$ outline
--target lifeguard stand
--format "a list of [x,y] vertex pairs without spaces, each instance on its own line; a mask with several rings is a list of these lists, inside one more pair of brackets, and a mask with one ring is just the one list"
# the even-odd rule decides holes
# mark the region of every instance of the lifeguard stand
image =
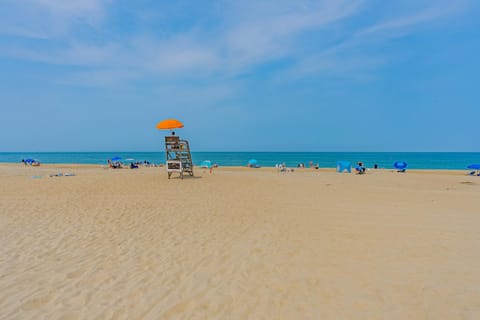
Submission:
[[179,173],[182,180],[184,173],[188,173],[191,176],[193,176],[193,167],[189,145],[188,140],[181,140],[179,136],[170,135],[165,137],[166,161],[168,177],[170,180],[172,173]]

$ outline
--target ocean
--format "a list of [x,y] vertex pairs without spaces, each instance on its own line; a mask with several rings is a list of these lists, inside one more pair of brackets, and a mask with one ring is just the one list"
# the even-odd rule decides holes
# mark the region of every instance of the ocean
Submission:
[[[449,152],[422,153],[414,152],[192,152],[193,164],[198,164],[204,160],[209,160],[221,166],[246,166],[250,159],[256,159],[259,165],[265,167],[273,167],[277,164],[284,163],[290,167],[295,167],[303,162],[306,166],[311,162],[322,167],[336,167],[337,161],[343,160],[350,161],[354,164],[361,161],[368,167],[373,167],[375,163],[381,168],[392,168],[395,161],[407,161],[409,169],[465,169],[469,164],[480,163],[480,152],[469,153]],[[0,152],[0,162],[7,163],[20,163],[22,159],[32,158],[42,163],[89,164],[106,164],[107,159],[114,157],[120,157],[128,162],[133,161],[125,159],[135,159],[135,161],[147,161],[158,164],[165,162],[165,152],[159,152]]]

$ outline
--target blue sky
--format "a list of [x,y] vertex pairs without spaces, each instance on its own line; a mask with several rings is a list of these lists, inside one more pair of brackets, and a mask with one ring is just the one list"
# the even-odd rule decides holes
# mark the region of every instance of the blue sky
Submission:
[[221,1],[86,0],[78,1],[50,0],[1,0],[0,5],[0,151],[161,151],[164,133],[155,129],[156,123],[165,118],[179,118],[186,126],[177,133],[187,138],[195,151],[480,151],[476,137],[480,135],[480,2],[472,0],[400,1],[366,0],[282,1]]

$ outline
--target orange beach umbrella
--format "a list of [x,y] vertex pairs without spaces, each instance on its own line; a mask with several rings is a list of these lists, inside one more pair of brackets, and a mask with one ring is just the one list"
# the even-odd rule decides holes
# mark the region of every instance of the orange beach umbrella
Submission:
[[170,130],[178,128],[182,128],[184,127],[183,123],[178,120],[174,119],[167,119],[160,121],[156,126],[157,129],[164,130]]

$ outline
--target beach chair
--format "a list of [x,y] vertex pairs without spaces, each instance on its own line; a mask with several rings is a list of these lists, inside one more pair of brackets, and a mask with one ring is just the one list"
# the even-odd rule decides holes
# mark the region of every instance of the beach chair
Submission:
[[475,170],[468,173],[466,174],[472,176],[476,175],[476,171]]

